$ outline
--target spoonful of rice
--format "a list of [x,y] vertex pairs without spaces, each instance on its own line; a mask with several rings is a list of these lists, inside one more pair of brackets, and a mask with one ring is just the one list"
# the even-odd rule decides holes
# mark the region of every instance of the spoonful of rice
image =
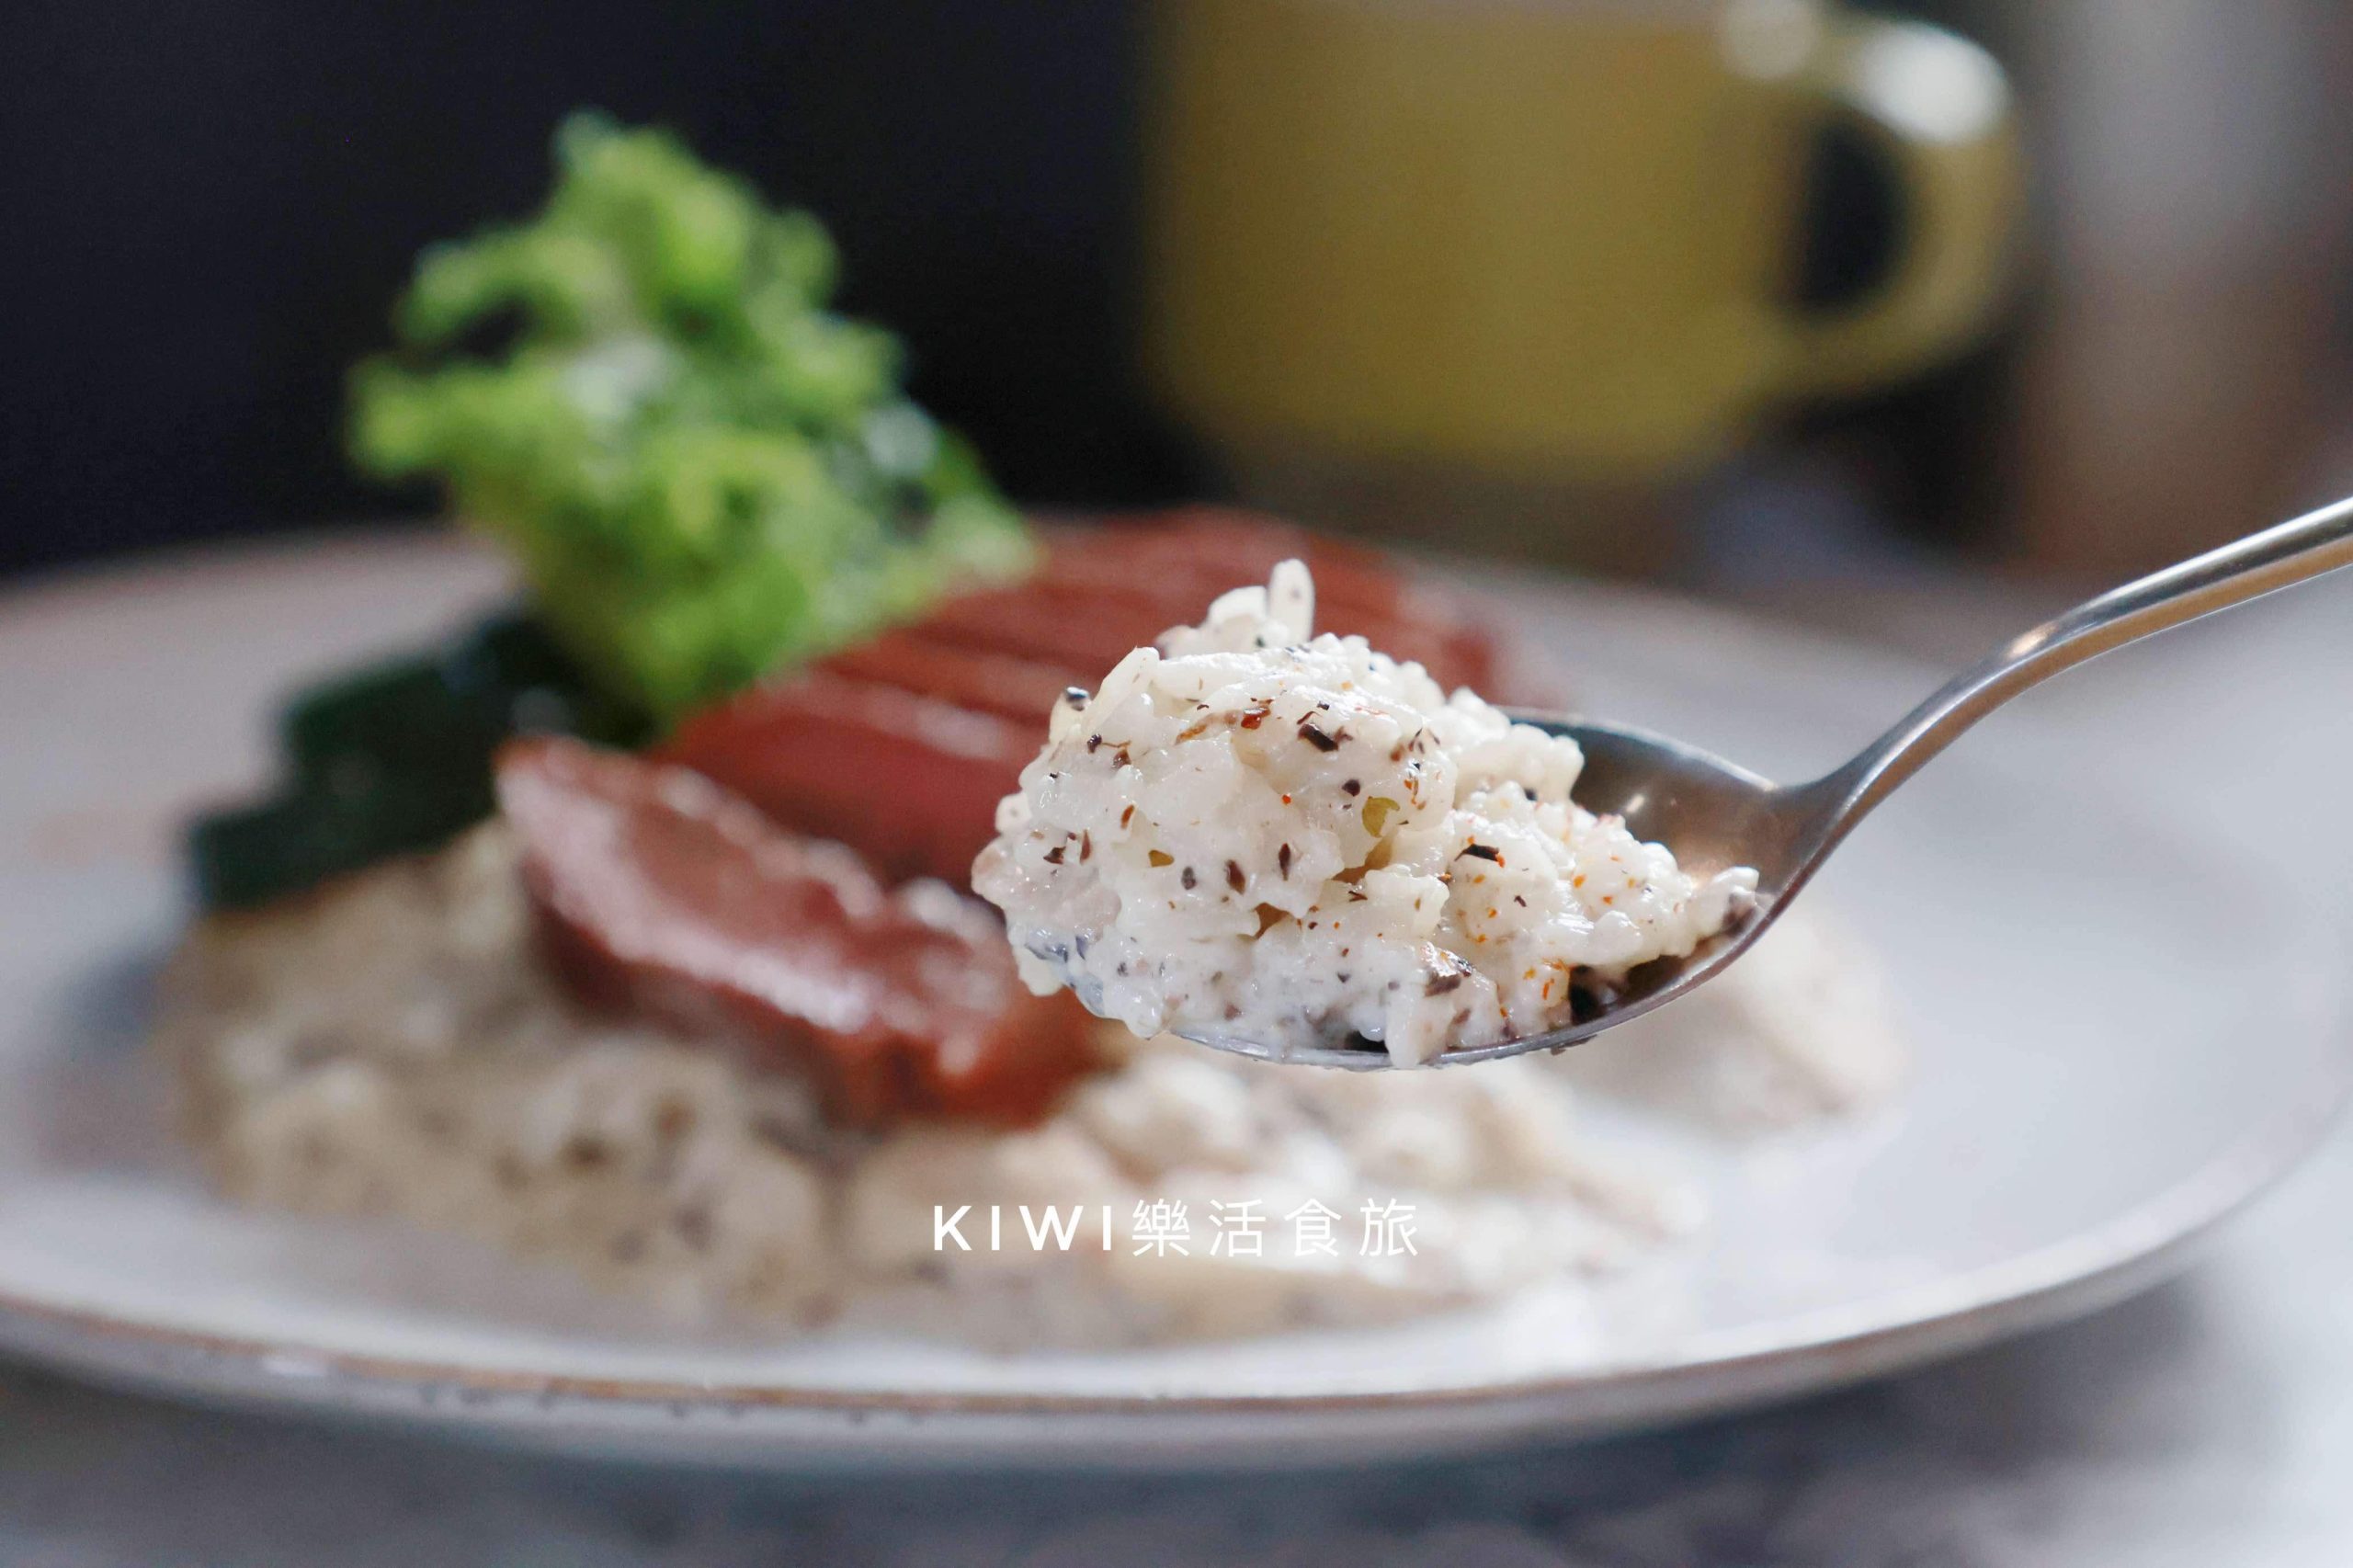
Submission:
[[1313,635],[1313,585],[1298,562],[1215,601],[1200,626],[1176,629],[1124,657],[1094,692],[1068,691],[973,869],[973,889],[1003,910],[1024,981],[1041,994],[1068,986],[1092,1010],[1144,1036],[1171,1031],[1203,1044],[1272,1060],[1354,1068],[1478,1062],[1574,1044],[1700,985],[1752,946],[1863,816],[1973,723],[2028,687],[2113,647],[2353,562],[2353,500],[2257,533],[2103,595],[2023,634],[1936,692],[1847,764],[1814,781],[1781,786],[1696,748],[1630,728],[1501,710],[1349,638]]

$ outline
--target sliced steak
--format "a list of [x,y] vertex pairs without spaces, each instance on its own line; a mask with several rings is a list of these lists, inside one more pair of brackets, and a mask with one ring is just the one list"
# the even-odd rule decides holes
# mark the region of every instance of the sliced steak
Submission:
[[689,718],[657,755],[709,775],[791,829],[848,843],[890,878],[931,874],[963,889],[973,856],[994,836],[995,809],[1042,744],[1050,706],[1067,687],[1092,687],[1121,656],[1174,626],[1196,623],[1217,595],[1266,578],[1280,559],[1303,558],[1316,575],[1318,629],[1361,635],[1378,650],[1421,662],[1443,686],[1471,686],[1499,701],[1495,642],[1455,597],[1413,585],[1387,556],[1245,514],[1194,507],[1155,526],[1048,528],[1046,562],[1027,581],[943,600],[921,621],[888,631]]
[[1024,722],[894,687],[813,670],[756,688],[688,720],[656,755],[715,779],[790,829],[849,845],[890,879],[934,875],[962,890],[972,858],[992,835],[997,801],[1017,788],[1019,771],[1042,744],[1045,712]]
[[1021,987],[993,912],[934,881],[886,891],[848,848],[792,835],[697,772],[552,737],[513,742],[499,756],[499,801],[522,846],[524,873],[550,960],[577,995],[595,1006],[633,1012],[685,1029],[722,1033],[813,1079],[835,1120],[861,1127],[926,1117],[1017,1126],[1037,1120],[1096,1061],[1093,1023],[1069,997],[1037,998]]

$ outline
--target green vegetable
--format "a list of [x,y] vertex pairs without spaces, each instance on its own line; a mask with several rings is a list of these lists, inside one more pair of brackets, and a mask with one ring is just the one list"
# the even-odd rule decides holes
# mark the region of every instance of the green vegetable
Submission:
[[488,815],[494,808],[491,757],[507,735],[525,731],[554,731],[626,745],[644,738],[638,722],[591,689],[568,658],[527,618],[499,617],[468,631],[448,646],[329,679],[297,695],[279,721],[287,778],[271,799],[202,817],[189,829],[188,851],[200,901],[208,908],[254,905],[400,853],[427,848]]
[[[837,257],[824,229],[806,212],[771,210],[745,182],[699,164],[675,138],[582,113],[566,120],[556,138],[557,184],[536,219],[426,251],[394,316],[401,351],[362,364],[353,376],[353,451],[365,469],[385,478],[438,475],[462,517],[508,548],[530,585],[538,616],[600,687],[660,724],[773,670],[917,612],[949,582],[1019,573],[1030,560],[1028,535],[964,446],[903,395],[898,345],[883,331],[829,312]],[[513,339],[494,354],[477,351],[476,339],[503,327]]]

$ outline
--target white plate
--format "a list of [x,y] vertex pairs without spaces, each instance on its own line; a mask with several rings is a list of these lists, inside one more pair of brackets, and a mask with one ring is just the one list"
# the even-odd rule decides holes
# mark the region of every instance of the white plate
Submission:
[[[260,779],[274,697],[338,660],[415,638],[498,591],[487,563],[439,540],[390,538],[209,559],[51,585],[0,605],[0,1345],[103,1378],[199,1396],[362,1414],[576,1451],[759,1464],[1330,1462],[1650,1422],[1814,1388],[1950,1351],[2105,1302],[2154,1279],[2194,1236],[2279,1174],[2313,1142],[2347,1085],[2332,937],[2257,869],[2214,858],[2196,820],[2142,819],[2120,791],[2080,781],[2087,760],[2022,716],[1999,719],[1924,775],[1845,849],[1814,894],[1868,931],[1898,983],[1919,1066],[1902,1107],[1872,1122],[1710,1166],[1716,1220],[1703,1243],[1609,1285],[1401,1329],[1141,1353],[1000,1357],[853,1335],[767,1343],[680,1337],[561,1279],[434,1238],[242,1214],[209,1199],[171,1149],[153,1077],[137,1053],[144,980],[182,916],[172,839],[190,805]],[[1823,767],[1926,688],[1927,675],[1658,601],[1522,586],[1515,595],[1578,671],[1597,710],[1692,737],[1772,772]]]

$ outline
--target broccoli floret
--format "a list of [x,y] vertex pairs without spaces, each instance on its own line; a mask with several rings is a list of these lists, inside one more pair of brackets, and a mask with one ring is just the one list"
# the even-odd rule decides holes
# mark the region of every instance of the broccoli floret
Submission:
[[806,212],[771,210],[745,182],[703,165],[673,136],[580,113],[556,135],[557,184],[531,221],[426,250],[393,318],[399,350],[358,366],[352,381],[354,453],[365,470],[384,479],[437,476],[463,521],[497,540],[517,560],[541,619],[601,687],[659,722],[923,607],[950,583],[1020,573],[1031,560],[1029,536],[968,449],[904,396],[899,344],[884,331],[829,312],[838,257],[824,227]]

